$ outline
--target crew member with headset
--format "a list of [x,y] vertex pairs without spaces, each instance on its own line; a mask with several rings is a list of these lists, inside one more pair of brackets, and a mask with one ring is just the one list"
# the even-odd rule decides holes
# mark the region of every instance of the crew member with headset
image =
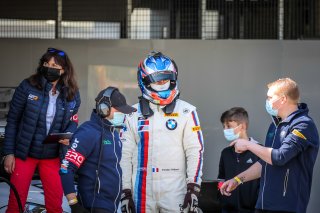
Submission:
[[[121,151],[121,143],[118,132],[114,129],[123,127],[125,115],[134,112],[136,109],[128,105],[125,98],[116,87],[108,87],[100,92],[96,98],[96,109],[92,112],[90,120],[83,123],[74,134],[69,148],[61,165],[60,174],[64,191],[71,209],[72,213],[93,212],[98,213],[113,212],[117,212],[118,207],[121,195],[121,183],[122,171],[120,167]],[[76,171],[78,175],[78,193],[76,194],[74,183],[74,178]]]

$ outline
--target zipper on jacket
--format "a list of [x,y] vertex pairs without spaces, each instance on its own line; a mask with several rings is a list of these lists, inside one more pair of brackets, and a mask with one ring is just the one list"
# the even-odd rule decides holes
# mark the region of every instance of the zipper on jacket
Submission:
[[[264,181],[262,191],[262,211],[264,208],[264,193],[266,180],[267,166],[268,165],[265,161],[266,166],[265,164],[264,179]],[[280,123],[277,125],[276,126],[275,133],[273,137],[273,141],[271,147],[272,149],[273,147],[276,135],[278,128],[278,127]]]
[[266,173],[267,163],[265,163],[266,165],[265,166],[264,177],[264,181],[262,191],[262,211],[264,208],[264,193],[266,178]]
[[98,170],[96,170],[97,181],[98,183],[97,192],[99,195],[100,191],[100,183],[99,174]]
[[[114,133],[115,129],[113,129],[112,133],[114,148],[114,153],[117,160],[116,165],[115,165],[119,179],[120,180],[121,180],[121,176],[119,171],[118,168],[119,160],[118,156],[116,152],[116,144],[114,136]],[[115,200],[114,201],[115,212],[117,212],[117,207],[116,202],[121,193],[121,181],[119,181],[118,190],[118,192]],[[120,141],[120,138],[119,139]]]
[[97,192],[99,195],[100,191],[100,180],[98,176],[98,190]]
[[288,169],[287,168],[286,174],[284,180],[283,196],[284,198],[285,196],[287,191],[287,187],[289,178],[289,174],[290,170]]

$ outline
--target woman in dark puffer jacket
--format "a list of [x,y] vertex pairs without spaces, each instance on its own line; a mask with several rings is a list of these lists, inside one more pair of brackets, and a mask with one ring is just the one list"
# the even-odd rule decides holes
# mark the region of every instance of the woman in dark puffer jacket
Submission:
[[[63,192],[59,174],[60,162],[59,154],[63,156],[63,150],[69,143],[68,139],[61,140],[50,144],[42,143],[49,133],[74,132],[77,127],[77,112],[80,105],[80,97],[78,87],[75,78],[75,72],[72,64],[68,56],[64,51],[52,48],[48,48],[47,52],[41,57],[36,73],[21,82],[16,89],[10,104],[10,109],[8,114],[3,147],[4,163],[5,170],[11,175],[11,181],[16,187],[23,206],[25,205],[28,193],[29,186],[36,168],[38,168],[39,173],[43,186],[45,198],[45,205],[48,213],[57,213],[62,212],[62,202]],[[7,213],[15,212],[19,212],[18,205],[12,190],[10,193]]]

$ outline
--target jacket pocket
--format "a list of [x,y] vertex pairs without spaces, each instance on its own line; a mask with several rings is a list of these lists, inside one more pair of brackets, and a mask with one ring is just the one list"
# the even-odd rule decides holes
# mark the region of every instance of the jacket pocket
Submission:
[[284,178],[284,182],[283,193],[283,197],[287,196],[286,195],[288,183],[290,170],[291,169],[287,169],[286,172],[286,174]]

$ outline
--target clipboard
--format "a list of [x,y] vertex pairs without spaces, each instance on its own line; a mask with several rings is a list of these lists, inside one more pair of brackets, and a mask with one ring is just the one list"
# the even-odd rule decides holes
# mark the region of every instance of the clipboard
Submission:
[[43,142],[43,144],[57,143],[60,141],[58,140],[65,139],[71,139],[73,134],[74,133],[52,133],[50,134],[49,134]]

